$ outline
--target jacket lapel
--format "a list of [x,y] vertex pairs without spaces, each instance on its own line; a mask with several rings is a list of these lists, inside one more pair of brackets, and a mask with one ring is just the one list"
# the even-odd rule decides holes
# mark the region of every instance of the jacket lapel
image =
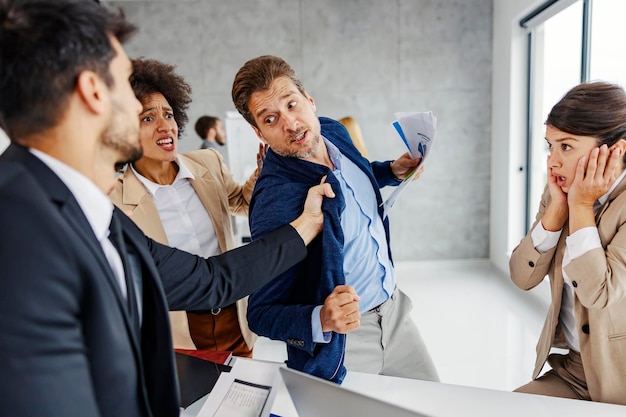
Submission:
[[[195,178],[189,181],[208,213],[218,240],[219,245],[222,252],[228,250],[224,232],[222,225],[231,220],[224,218],[224,213],[217,204],[219,204],[220,199],[216,197],[220,192],[215,182],[210,176],[207,168],[186,157],[183,155],[179,155],[186,167],[191,171]],[[228,208],[225,209],[228,213]]]
[[623,193],[626,189],[626,176],[621,181],[611,193],[607,200],[597,212],[595,216],[596,224],[599,224],[600,219],[608,207],[610,202],[616,198]]
[[154,202],[148,192],[143,185],[135,175],[133,171],[128,167],[120,180],[123,182],[122,195],[122,203],[120,207],[137,225],[146,235],[163,244],[168,244],[167,237]]
[[132,326],[126,305],[114,273],[109,264],[99,242],[94,234],[88,221],[78,203],[71,192],[58,176],[44,163],[26,149],[17,145],[11,145],[7,150],[6,158],[21,163],[33,176],[39,182],[50,198],[67,224],[77,237],[82,245],[89,250],[102,274],[105,278],[115,297],[118,307],[122,310],[125,323],[132,337],[135,348],[138,354],[137,336]]

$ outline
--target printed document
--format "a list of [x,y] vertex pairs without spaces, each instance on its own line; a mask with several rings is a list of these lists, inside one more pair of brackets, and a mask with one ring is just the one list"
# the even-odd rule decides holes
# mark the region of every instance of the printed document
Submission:
[[406,186],[412,181],[415,174],[421,166],[431,150],[435,136],[437,123],[437,118],[429,111],[427,112],[399,112],[394,114],[397,120],[392,123],[392,125],[407,148],[410,154],[414,158],[421,158],[421,161],[414,171],[407,176],[387,199],[383,204],[384,212],[384,217],[387,217],[390,209],[395,203]]

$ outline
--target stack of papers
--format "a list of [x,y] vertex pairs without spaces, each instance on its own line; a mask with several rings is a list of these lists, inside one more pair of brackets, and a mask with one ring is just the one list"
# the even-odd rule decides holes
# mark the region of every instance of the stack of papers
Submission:
[[399,112],[394,114],[397,120],[392,123],[392,125],[407,148],[413,158],[422,158],[416,169],[404,179],[404,181],[400,184],[383,204],[384,212],[384,217],[387,217],[389,211],[396,201],[403,190],[412,180],[414,175],[421,166],[431,150],[435,136],[437,123],[437,118],[429,111],[427,112]]
[[284,363],[264,361],[237,357],[230,372],[221,374],[217,382],[213,388],[197,417],[269,417],[271,409],[280,386],[285,387],[277,370],[285,365]]

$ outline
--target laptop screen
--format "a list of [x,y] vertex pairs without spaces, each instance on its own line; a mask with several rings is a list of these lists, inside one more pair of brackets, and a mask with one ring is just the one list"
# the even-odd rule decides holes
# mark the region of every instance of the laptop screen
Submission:
[[344,417],[348,416],[371,417],[391,416],[396,417],[428,417],[427,415],[350,390],[328,381],[282,366],[279,370],[296,409],[300,417],[316,417],[320,416],[331,417]]

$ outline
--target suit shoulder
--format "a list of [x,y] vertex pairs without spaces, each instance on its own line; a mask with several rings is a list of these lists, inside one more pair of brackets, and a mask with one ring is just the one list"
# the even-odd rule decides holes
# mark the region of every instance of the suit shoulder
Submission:
[[332,127],[336,128],[340,128],[344,126],[339,122],[338,121],[331,118],[321,116],[320,118],[319,116],[320,125],[324,127],[332,128]]
[[0,188],[2,188],[7,184],[9,184],[17,180],[28,172],[21,166],[15,163],[9,162],[0,161],[0,171],[2,174],[0,177]]
[[195,150],[178,155],[186,165],[189,161],[197,163],[205,166],[214,164],[217,161],[221,162],[222,156],[216,150],[210,148]]
[[[0,189],[5,196],[12,195],[29,195],[33,196],[39,194],[44,194],[44,190],[28,170],[20,164],[12,162],[0,161],[0,171],[2,174],[0,177]],[[36,196],[40,199],[40,195]]]
[[343,149],[343,145],[348,143],[352,146],[352,142],[349,134],[345,127],[339,122],[333,119],[328,118],[324,117],[320,117],[321,134],[332,142],[336,145],[339,145],[341,151]]

